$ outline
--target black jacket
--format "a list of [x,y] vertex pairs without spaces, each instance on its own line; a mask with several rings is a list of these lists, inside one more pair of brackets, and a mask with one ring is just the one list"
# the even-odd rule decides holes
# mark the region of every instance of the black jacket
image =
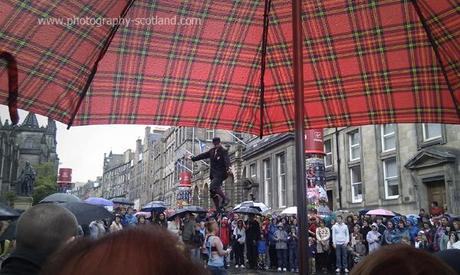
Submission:
[[251,221],[247,221],[246,225],[247,227],[245,232],[246,236],[246,242],[256,244],[257,241],[261,239],[260,238],[261,232],[259,223],[255,220]]
[[9,257],[3,261],[2,266],[0,271],[0,275],[38,275],[40,272],[42,267],[47,259],[48,255],[42,253],[38,253],[30,250],[24,249],[17,249],[13,251]]
[[223,180],[227,178],[228,174],[227,172],[230,166],[230,160],[228,155],[228,151],[221,146],[212,148],[208,151],[191,158],[192,161],[196,161],[210,158],[210,179],[218,178]]

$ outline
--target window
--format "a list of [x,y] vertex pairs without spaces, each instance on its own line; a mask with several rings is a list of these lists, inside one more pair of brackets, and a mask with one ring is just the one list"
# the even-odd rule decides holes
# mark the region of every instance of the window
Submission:
[[281,207],[286,207],[286,158],[284,153],[280,153],[282,154],[277,155],[277,159],[278,179],[278,206]]
[[359,131],[355,131],[348,134],[349,136],[349,147],[350,161],[359,160],[360,158],[361,151],[360,144],[360,140]]
[[391,158],[383,161],[384,182],[385,192],[385,198],[388,199],[393,199],[398,197],[399,195],[399,182],[397,169],[396,158]]
[[441,124],[435,124],[427,123],[422,125],[423,131],[423,141],[429,141],[437,139],[442,137],[442,131]]
[[27,149],[33,149],[34,147],[34,140],[31,138],[26,138],[24,142],[24,148]]
[[214,139],[215,131],[213,130],[206,130],[206,140],[211,141],[212,141],[213,137]]
[[233,134],[233,138],[235,142],[239,142],[243,141],[243,134],[238,132],[234,132]]
[[263,160],[263,174],[264,194],[264,202],[268,205],[270,200],[271,194],[271,163],[270,159],[267,159]]
[[325,155],[324,160],[325,166],[326,168],[331,167],[333,166],[333,162],[332,147],[332,143],[331,139],[324,141],[324,149]]
[[252,178],[252,179],[256,178],[257,174],[256,173],[256,164],[254,163],[250,165],[250,178]]
[[183,128],[183,136],[182,141],[185,142],[188,136],[188,130],[189,132],[188,128]]
[[381,125],[381,135],[382,151],[384,152],[388,152],[396,149],[396,129],[395,124],[387,124],[385,125]]
[[350,168],[351,186],[352,200],[353,203],[357,203],[362,202],[362,190],[361,171],[361,167],[359,166],[354,166]]

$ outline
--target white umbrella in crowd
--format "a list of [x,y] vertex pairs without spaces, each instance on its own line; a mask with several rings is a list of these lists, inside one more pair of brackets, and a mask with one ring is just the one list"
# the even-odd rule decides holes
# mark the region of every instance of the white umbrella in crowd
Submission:
[[297,206],[291,206],[293,207],[289,207],[285,209],[281,212],[281,215],[296,215],[297,213]]
[[261,212],[264,213],[271,209],[268,206],[261,202],[247,201],[245,201],[235,206],[233,209],[235,211],[239,210],[241,208],[255,208]]

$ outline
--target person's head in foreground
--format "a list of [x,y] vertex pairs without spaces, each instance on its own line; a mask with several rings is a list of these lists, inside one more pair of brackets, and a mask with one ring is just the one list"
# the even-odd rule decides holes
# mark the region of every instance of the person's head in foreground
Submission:
[[74,240],[78,233],[78,224],[74,215],[68,210],[55,204],[40,204],[30,208],[21,215],[17,222],[16,229],[16,249],[2,264],[1,274],[37,274],[48,257],[62,246]]
[[77,241],[63,249],[54,255],[43,270],[43,275],[100,275],[104,274],[117,275],[125,275],[129,274],[138,275],[176,275],[185,274],[196,275],[207,274],[203,267],[192,262],[190,258],[185,253],[175,237],[167,231],[157,227],[139,227],[107,235],[97,240],[82,239]]
[[416,275],[453,275],[458,274],[445,263],[436,257],[422,250],[414,248],[408,245],[389,245],[381,248],[365,258],[356,266],[351,270],[351,275],[384,275],[393,274]]

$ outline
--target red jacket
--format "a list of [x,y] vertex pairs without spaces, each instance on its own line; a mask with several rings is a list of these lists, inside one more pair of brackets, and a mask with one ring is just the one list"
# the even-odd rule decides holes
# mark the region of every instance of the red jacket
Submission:
[[230,230],[229,226],[227,222],[222,222],[221,227],[219,231],[219,236],[221,240],[224,247],[228,246],[230,243]]

